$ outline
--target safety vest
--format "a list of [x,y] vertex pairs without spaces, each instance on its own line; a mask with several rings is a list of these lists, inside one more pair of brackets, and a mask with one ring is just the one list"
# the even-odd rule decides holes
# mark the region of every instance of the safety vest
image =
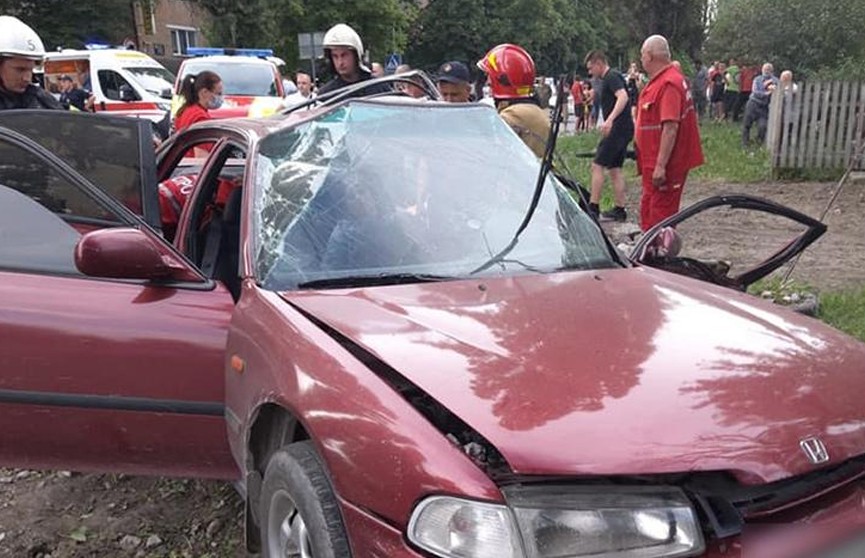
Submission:
[[668,176],[679,176],[700,165],[704,162],[699,133],[698,122],[690,89],[684,77],[674,66],[670,65],[649,81],[639,96],[635,139],[638,152],[638,164],[643,174],[651,174],[656,164],[661,141],[662,126],[659,102],[667,88],[676,89],[683,100],[678,120],[679,126],[674,146],[666,170]]

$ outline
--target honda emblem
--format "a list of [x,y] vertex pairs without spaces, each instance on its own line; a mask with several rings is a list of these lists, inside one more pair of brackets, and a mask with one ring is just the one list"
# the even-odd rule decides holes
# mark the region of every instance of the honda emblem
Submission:
[[817,465],[828,462],[830,458],[827,450],[823,442],[818,437],[811,437],[800,441],[800,447],[812,464]]

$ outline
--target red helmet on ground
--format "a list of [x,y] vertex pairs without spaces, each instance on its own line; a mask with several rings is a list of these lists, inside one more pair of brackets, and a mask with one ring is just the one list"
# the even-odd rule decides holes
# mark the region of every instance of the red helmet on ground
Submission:
[[511,44],[501,44],[491,49],[476,65],[488,75],[493,97],[499,99],[510,99],[531,97],[533,91],[535,75],[535,65],[532,58],[522,47]]

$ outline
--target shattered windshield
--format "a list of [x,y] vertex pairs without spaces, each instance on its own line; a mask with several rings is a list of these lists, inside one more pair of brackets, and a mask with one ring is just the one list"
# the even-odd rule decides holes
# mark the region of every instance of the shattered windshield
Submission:
[[616,266],[594,221],[581,211],[570,193],[552,177],[547,180],[535,216],[507,256],[481,272],[476,271],[511,243],[532,199],[540,162],[492,109],[480,106],[400,106],[357,101],[297,127],[270,135],[262,141],[255,159],[255,268],[259,283],[272,290],[286,290],[348,277],[362,286],[364,280],[392,276],[441,277],[496,276]]

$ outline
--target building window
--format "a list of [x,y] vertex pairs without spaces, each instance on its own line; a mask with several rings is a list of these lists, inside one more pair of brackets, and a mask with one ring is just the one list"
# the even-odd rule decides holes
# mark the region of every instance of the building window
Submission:
[[196,46],[196,30],[185,28],[170,28],[174,56],[175,55],[186,55],[188,48]]

